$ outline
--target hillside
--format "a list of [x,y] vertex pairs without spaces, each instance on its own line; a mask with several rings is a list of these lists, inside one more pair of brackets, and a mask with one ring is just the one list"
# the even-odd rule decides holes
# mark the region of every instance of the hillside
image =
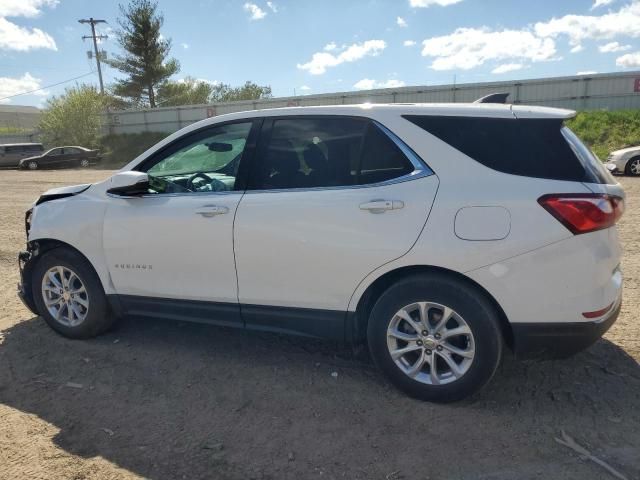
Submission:
[[600,111],[580,112],[575,118],[566,123],[594,152],[604,162],[611,151],[631,146],[640,145],[640,110],[628,110],[626,111]]

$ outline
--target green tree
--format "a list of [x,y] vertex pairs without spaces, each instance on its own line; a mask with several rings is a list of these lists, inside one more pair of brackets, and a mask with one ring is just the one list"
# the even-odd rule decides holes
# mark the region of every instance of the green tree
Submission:
[[132,0],[127,6],[119,5],[121,17],[118,21],[120,28],[117,33],[118,42],[125,53],[105,62],[128,77],[117,81],[113,87],[114,94],[131,100],[136,104],[156,108],[156,89],[173,75],[179,71],[179,62],[172,58],[168,58],[171,47],[171,41],[162,37],[160,32],[164,19],[163,15],[157,11],[157,3],[150,0]]
[[209,102],[209,99],[213,92],[214,86],[210,83],[201,80],[197,80],[191,77],[186,77],[183,81],[173,82],[165,82],[158,88],[157,97],[157,104],[160,106],[175,106],[186,105],[205,104]]
[[109,104],[110,100],[107,96],[101,94],[94,86],[86,85],[78,85],[66,89],[63,95],[53,97],[47,100],[47,104],[39,122],[39,128],[42,133],[44,143],[51,146],[58,145],[78,145],[93,148],[98,147],[102,128],[102,113]]
[[272,98],[272,91],[270,86],[260,86],[248,80],[243,86],[237,87],[232,87],[227,84],[219,84],[215,85],[209,99],[209,101],[213,103],[218,102],[225,102],[247,100],[255,100],[268,98]]

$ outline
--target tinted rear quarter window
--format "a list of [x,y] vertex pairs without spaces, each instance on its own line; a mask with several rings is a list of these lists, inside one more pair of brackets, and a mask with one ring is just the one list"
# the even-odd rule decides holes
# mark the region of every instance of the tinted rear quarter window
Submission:
[[560,180],[600,183],[604,181],[577,156],[575,149],[569,142],[563,133],[563,121],[558,119],[533,119],[425,116],[405,116],[405,118],[483,165],[498,171],[515,175]]

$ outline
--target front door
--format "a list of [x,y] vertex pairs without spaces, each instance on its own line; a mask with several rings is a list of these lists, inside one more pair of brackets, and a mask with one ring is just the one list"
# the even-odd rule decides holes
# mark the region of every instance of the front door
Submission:
[[135,198],[110,198],[104,221],[104,248],[115,290],[124,299],[125,309],[132,313],[148,314],[173,318],[188,317],[221,323],[240,322],[237,304],[237,285],[233,246],[233,220],[243,191],[236,179],[241,158],[249,153],[249,141],[256,132],[251,121],[211,126],[182,138],[141,163],[136,169],[150,174],[150,194]]
[[[239,206],[235,224],[235,242],[240,301],[247,326],[299,331],[321,336],[335,336],[327,329],[335,327],[339,329],[351,296],[362,279],[378,267],[405,254],[416,241],[425,223],[436,192],[438,180],[424,164],[390,132],[375,123],[365,119],[302,116],[295,118],[281,118],[265,121],[258,150],[253,162],[248,189]],[[271,307],[299,307],[295,312],[285,313]],[[321,318],[334,325],[323,326]],[[303,316],[310,320],[305,326]]]

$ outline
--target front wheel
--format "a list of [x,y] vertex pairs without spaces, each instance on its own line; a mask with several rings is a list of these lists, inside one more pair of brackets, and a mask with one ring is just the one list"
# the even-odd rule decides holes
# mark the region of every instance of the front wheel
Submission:
[[433,402],[450,402],[460,400],[476,392],[491,379],[501,360],[503,344],[497,312],[488,300],[473,287],[450,276],[425,274],[407,278],[393,285],[383,293],[372,309],[368,326],[368,343],[375,363],[396,386],[413,397]]
[[30,170],[37,170],[39,166],[37,162],[35,161],[29,161],[27,165],[27,168]]
[[94,269],[84,257],[69,249],[57,248],[43,254],[33,270],[32,290],[38,311],[51,328],[68,338],[88,338],[96,336],[108,330],[114,323],[102,285]]
[[631,159],[630,159],[627,164],[625,169],[625,173],[628,175],[635,176],[640,176],[640,157],[636,157]]

